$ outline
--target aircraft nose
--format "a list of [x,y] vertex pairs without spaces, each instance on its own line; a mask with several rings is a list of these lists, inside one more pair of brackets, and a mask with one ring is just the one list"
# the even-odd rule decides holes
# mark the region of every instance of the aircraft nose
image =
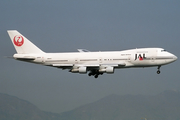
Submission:
[[173,58],[175,62],[178,58],[178,57],[174,55]]

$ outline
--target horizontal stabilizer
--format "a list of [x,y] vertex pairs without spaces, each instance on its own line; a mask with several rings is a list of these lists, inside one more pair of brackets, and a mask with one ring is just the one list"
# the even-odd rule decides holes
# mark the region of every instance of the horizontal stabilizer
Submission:
[[26,61],[35,60],[37,58],[35,56],[27,54],[14,54],[14,56],[13,57],[18,60]]
[[17,60],[28,61],[35,60],[35,58],[16,58]]

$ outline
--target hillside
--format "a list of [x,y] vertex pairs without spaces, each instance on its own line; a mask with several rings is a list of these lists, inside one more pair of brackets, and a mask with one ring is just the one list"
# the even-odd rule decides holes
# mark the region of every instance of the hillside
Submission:
[[139,120],[143,117],[152,118],[149,120],[179,120],[180,118],[180,113],[179,115],[180,109],[180,92],[172,91],[166,91],[162,93],[155,96],[132,95],[126,95],[122,96],[116,95],[111,95],[104,98],[96,102],[86,105],[80,107],[71,111],[62,113],[61,116],[62,120]]
[[58,116],[58,114],[48,113],[50,112],[45,112],[40,110],[34,105],[28,102],[29,101],[22,100],[16,97],[5,94],[0,93],[0,120],[56,120]]
[[162,93],[154,96],[134,95],[122,95],[124,96],[116,95],[110,95],[93,103],[88,104],[75,109],[70,111],[59,114],[46,112],[42,111],[32,104],[27,101],[19,99],[19,98],[5,94],[0,94],[0,120],[139,120],[143,117],[147,117],[151,120],[179,120],[180,118],[180,92],[174,91],[165,91]]

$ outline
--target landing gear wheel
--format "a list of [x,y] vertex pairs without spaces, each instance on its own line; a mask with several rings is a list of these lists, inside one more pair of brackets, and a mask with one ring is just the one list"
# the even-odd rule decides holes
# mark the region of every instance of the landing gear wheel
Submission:
[[96,78],[98,78],[98,75],[93,76]]
[[157,70],[158,68],[157,74],[160,74],[160,67],[162,66],[158,66]]
[[87,74],[90,76],[93,74],[91,73]]
[[158,69],[157,74],[160,74],[160,70],[159,71]]

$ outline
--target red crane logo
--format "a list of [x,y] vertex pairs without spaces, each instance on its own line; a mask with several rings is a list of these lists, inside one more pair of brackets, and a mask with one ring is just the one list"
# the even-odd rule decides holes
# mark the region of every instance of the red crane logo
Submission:
[[13,40],[13,41],[15,45],[20,47],[21,46],[22,46],[24,42],[24,38],[22,36],[18,35],[16,35]]

